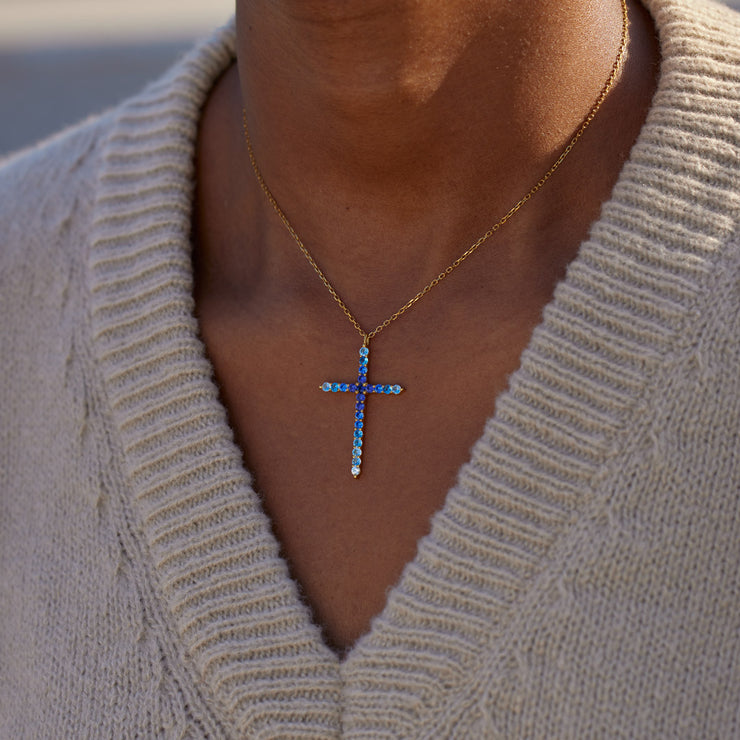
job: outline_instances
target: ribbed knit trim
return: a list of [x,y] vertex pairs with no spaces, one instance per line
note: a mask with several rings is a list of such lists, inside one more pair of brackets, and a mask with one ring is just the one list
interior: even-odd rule
[[233,26],[193,52],[160,81],[122,108],[107,145],[97,204],[90,269],[96,346],[132,491],[132,506],[150,562],[151,576],[182,645],[186,671],[213,699],[218,722],[245,737],[441,737],[453,734],[456,718],[476,701],[475,680],[482,661],[488,661],[512,616],[512,607],[533,585],[549,554],[589,509],[605,505],[602,485],[629,437],[629,418],[650,401],[650,379],[669,353],[682,350],[681,332],[716,251],[733,228],[739,205],[728,170],[738,165],[738,24],[716,6],[654,0],[647,3],[660,29],[663,58],[660,83],[650,115],[611,198],[557,291],[469,460],[380,616],[342,665],[325,646],[289,575],[229,428],[194,319],[189,239],[194,147],[199,112],[210,87],[234,54]]
[[[194,167],[193,152],[200,109],[214,81],[233,57],[234,31],[232,26],[192,53],[169,74],[122,109],[108,142],[97,204],[91,264],[95,338],[135,498],[134,505],[158,585],[188,659],[223,715],[218,719],[238,734],[250,737],[289,736],[291,723],[301,727],[301,736],[330,737],[338,732],[340,691],[336,661],[312,625],[289,575],[233,441],[193,317],[192,281],[189,239]],[[283,701],[287,686],[291,702]]]

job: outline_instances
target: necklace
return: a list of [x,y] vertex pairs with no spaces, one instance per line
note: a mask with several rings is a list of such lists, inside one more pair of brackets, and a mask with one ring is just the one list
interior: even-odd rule
[[256,161],[248,129],[246,108],[243,108],[243,127],[249,158],[258,183],[272,207],[304,256],[338,305],[362,338],[362,345],[359,351],[359,366],[356,380],[348,382],[323,382],[319,387],[321,391],[329,393],[355,393],[355,413],[353,437],[351,471],[353,477],[358,478],[361,472],[364,436],[366,403],[369,396],[374,394],[398,395],[405,389],[399,384],[373,384],[368,382],[370,341],[393,322],[397,320],[467,259],[522,208],[544,185],[560,166],[582,136],[598,112],[614,84],[623,61],[627,44],[628,26],[628,13],[626,0],[621,0],[622,12],[622,28],[620,45],[609,75],[594,103],[573,136],[549,169],[532,188],[493,225],[474,242],[456,259],[401,307],[370,331],[364,330],[317,263],[306,247],[268,187]]

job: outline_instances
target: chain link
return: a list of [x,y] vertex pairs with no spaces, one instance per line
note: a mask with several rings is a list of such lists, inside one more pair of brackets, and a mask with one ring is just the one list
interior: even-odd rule
[[626,0],[621,0],[622,12],[622,32],[618,52],[608,77],[597,98],[579,127],[553,164],[541,178],[506,214],[475,241],[456,259],[406,303],[369,332],[365,331],[330,282],[306,247],[268,187],[257,163],[248,129],[246,108],[243,108],[243,127],[249,158],[256,178],[267,199],[300,250],[340,308],[363,339],[363,345],[367,346],[369,341],[405,313],[427,294],[469,257],[518,212],[544,185],[561,165],[592,122],[612,88],[616,80],[625,55],[628,37],[628,12]]

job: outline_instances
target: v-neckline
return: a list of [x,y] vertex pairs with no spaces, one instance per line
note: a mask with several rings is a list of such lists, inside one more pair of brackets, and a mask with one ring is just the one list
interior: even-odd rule
[[[640,225],[639,212],[654,211],[656,188],[671,178],[670,166],[658,173],[655,137],[666,134],[671,75],[681,74],[678,65],[663,71],[650,115],[609,199],[543,316],[458,479],[367,634],[340,660],[325,644],[290,575],[229,428],[194,316],[190,238],[194,146],[200,109],[212,84],[234,56],[234,24],[200,46],[165,76],[119,109],[106,145],[93,226],[90,271],[95,346],[111,410],[112,427],[130,485],[123,502],[147,553],[147,570],[194,679],[203,683],[224,725],[250,737],[266,734],[330,737],[342,732],[379,736],[378,707],[395,715],[400,729],[454,718],[456,693],[495,646],[523,589],[534,583],[544,555],[564,536],[588,507],[599,505],[594,491],[627,434],[622,421],[641,395],[674,329],[697,269],[670,248],[671,221],[660,236]],[[645,184],[647,170],[660,180]]]

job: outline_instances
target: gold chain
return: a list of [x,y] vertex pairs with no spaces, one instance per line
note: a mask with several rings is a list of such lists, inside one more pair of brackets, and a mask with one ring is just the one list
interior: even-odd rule
[[400,308],[369,332],[365,332],[344,301],[339,295],[304,244],[268,187],[256,161],[247,125],[246,108],[243,108],[243,127],[250,161],[259,185],[278,216],[302,253],[336,302],[363,339],[363,345],[367,346],[370,340],[406,312],[469,257],[520,210],[544,185],[552,176],[572,150],[595,117],[612,88],[614,84],[623,61],[627,45],[628,29],[628,12],[626,0],[621,0],[622,12],[622,32],[618,52],[608,77],[594,103],[569,142],[549,169],[531,189],[516,203],[507,212],[504,216],[477,239],[456,259]]

